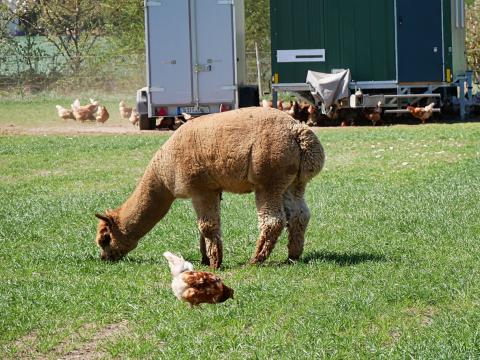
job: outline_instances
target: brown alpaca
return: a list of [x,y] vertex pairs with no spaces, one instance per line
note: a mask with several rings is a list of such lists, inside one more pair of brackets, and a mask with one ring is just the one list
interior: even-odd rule
[[270,254],[282,230],[286,225],[288,232],[288,257],[294,261],[302,255],[304,244],[304,234],[310,218],[309,210],[304,200],[306,183],[321,171],[325,158],[322,146],[315,134],[305,125],[300,124],[282,111],[270,108],[255,107],[204,116],[189,121],[175,132],[155,155],[148,166],[136,189],[126,202],[118,208],[96,216],[100,218],[96,241],[101,250],[101,258],[105,260],[118,260],[136,247],[139,239],[152,229],[157,222],[163,218],[176,198],[191,198],[197,215],[202,263],[218,269],[221,264],[223,255],[220,222],[221,192],[246,193],[254,191],[259,222],[260,234],[251,263],[262,263]]

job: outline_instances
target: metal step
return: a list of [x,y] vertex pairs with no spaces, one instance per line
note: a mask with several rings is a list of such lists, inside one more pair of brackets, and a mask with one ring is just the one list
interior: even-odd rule
[[402,98],[440,98],[441,96],[442,95],[435,93],[436,94],[431,93],[433,94],[391,94],[393,95],[388,94],[384,95],[385,99]]
[[[384,113],[387,114],[398,114],[411,113],[406,109],[392,109],[390,110],[384,110]],[[432,111],[436,113],[440,113],[441,111],[441,109],[439,108],[433,108]]]

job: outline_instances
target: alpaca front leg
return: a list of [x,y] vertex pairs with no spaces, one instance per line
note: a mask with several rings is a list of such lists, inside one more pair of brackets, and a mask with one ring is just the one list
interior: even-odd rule
[[200,249],[202,256],[202,263],[208,265],[213,268],[219,268],[222,262],[223,256],[223,246],[221,238],[220,219],[220,194],[215,192],[210,193],[206,192],[192,197],[192,203],[197,214],[197,222],[200,235]]
[[288,258],[291,260],[298,260],[303,253],[305,232],[310,219],[310,212],[306,203],[303,197],[305,188],[304,186],[296,186],[285,193],[284,198],[284,206],[287,217],[288,245]]
[[200,233],[200,250],[202,258],[201,263],[204,265],[210,266],[214,268],[218,268],[221,264],[223,256],[223,245],[220,234],[218,237],[213,235],[209,238],[201,234],[210,231],[205,228],[213,225],[205,225],[210,221],[203,219],[198,221],[198,225]]
[[255,254],[251,261],[252,264],[262,263],[271,253],[286,223],[282,201],[282,197],[278,195],[274,195],[261,191],[256,191],[256,200],[260,231],[260,235],[256,247]]

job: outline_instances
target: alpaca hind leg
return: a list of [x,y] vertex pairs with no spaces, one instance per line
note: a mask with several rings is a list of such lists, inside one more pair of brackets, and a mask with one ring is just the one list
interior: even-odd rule
[[263,262],[271,253],[285,225],[286,221],[281,195],[271,194],[273,193],[263,190],[256,190],[256,203],[259,221],[260,235],[258,240],[254,257],[251,259],[251,263],[254,264]]
[[305,185],[296,183],[292,185],[284,195],[284,206],[287,217],[288,245],[288,258],[292,260],[298,260],[303,253],[305,233],[307,227],[310,219],[310,212],[304,198]]
[[203,192],[192,197],[192,203],[197,215],[197,223],[200,234],[200,250],[202,254],[202,263],[206,264],[213,268],[219,268],[222,262],[223,254],[223,246],[221,238],[220,219],[220,194],[217,192]]

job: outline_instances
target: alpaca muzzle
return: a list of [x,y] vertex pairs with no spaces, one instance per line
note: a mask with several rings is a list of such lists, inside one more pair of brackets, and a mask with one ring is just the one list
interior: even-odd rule
[[119,260],[123,258],[125,254],[125,253],[120,252],[120,251],[109,248],[105,248],[107,249],[101,249],[100,255],[100,259],[104,261],[110,261],[114,262]]

